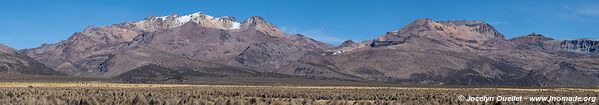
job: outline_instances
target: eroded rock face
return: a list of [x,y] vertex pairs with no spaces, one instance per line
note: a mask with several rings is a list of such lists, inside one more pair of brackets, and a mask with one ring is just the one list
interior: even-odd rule
[[561,42],[559,47],[561,50],[572,51],[572,52],[585,53],[599,54],[599,41],[596,41],[588,39],[581,39],[577,40],[565,40]]
[[58,72],[51,69],[42,64],[27,56],[16,51],[16,50],[4,45],[0,44],[0,73],[5,74],[21,74],[42,75],[65,75],[64,73]]

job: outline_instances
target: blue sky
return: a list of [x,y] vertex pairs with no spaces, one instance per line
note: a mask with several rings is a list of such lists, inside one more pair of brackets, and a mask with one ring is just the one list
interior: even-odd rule
[[369,40],[382,35],[386,32],[396,30],[418,18],[431,18],[435,20],[480,20],[488,22],[505,35],[510,38],[534,32],[544,34],[557,39],[593,38],[599,40],[599,1],[587,0],[448,0],[444,1],[440,0],[0,0],[0,43],[19,49],[36,47],[43,43],[54,43],[66,39],[75,32],[81,31],[88,26],[101,26],[130,21],[138,21],[150,16],[160,16],[174,14],[182,15],[197,12],[202,12],[215,16],[233,16],[241,21],[251,16],[261,16],[271,23],[275,24],[288,33],[299,33],[332,44],[337,44],[346,39],[351,39],[356,41]]

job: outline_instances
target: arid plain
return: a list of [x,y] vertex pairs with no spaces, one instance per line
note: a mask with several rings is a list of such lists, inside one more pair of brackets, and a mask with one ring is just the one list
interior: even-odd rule
[[596,104],[598,103],[588,101],[580,102],[558,101],[551,102],[547,101],[533,101],[529,100],[511,101],[467,101],[463,96],[522,96],[526,97],[539,96],[566,96],[597,97],[599,94],[599,89],[565,88],[545,88],[541,89],[511,88],[469,88],[449,87],[445,88],[405,87],[376,87],[354,86],[327,86],[261,85],[203,85],[181,84],[137,84],[115,83],[93,82],[0,82],[0,104],[20,103],[29,105],[44,104],[62,105],[67,104],[97,105],[118,104],[153,105],[171,105],[175,104],[192,105],[245,105],[249,104],[256,105],[373,105],[432,104],[479,105],[484,104]]

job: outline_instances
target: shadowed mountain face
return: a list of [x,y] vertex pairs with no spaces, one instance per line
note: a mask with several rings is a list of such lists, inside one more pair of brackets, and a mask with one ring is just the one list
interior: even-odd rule
[[20,53],[15,50],[4,45],[0,44],[0,73],[5,74],[21,74],[42,75],[66,75],[62,73],[55,71],[51,69],[31,58],[26,55]]
[[191,15],[177,16],[150,17],[143,21],[131,22],[100,27],[91,27],[81,32],[76,33],[68,39],[55,44],[43,45],[37,48],[23,50],[22,52],[52,68],[76,76],[111,78],[134,82],[158,82],[165,81],[176,82],[189,81],[196,77],[264,77],[264,76],[313,78],[371,82],[380,82],[402,84],[433,85],[500,86],[599,86],[599,70],[597,58],[597,41],[587,40],[575,40],[557,41],[539,34],[533,34],[507,40],[489,24],[479,21],[434,21],[430,19],[418,19],[397,31],[389,32],[373,40],[359,42],[345,41],[341,46],[335,47],[301,35],[287,35],[275,26],[258,17],[252,17],[240,23],[233,17],[213,17],[199,12]]

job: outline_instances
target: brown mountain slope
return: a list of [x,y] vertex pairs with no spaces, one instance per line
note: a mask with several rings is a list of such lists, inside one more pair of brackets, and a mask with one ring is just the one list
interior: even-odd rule
[[[302,62],[310,62],[306,64],[318,64],[313,67],[296,67],[287,71],[301,75],[332,77],[340,77],[334,74],[348,75],[351,78],[356,78],[357,80],[382,81],[397,83],[439,85],[437,84],[456,85],[509,85],[514,83],[506,82],[516,78],[520,78],[526,75],[527,71],[516,66],[495,60],[478,54],[483,50],[506,48],[513,45],[486,23],[475,21],[458,21],[436,22],[429,19],[419,19],[398,31],[390,32],[376,40],[372,42],[370,47],[340,48],[346,50],[329,56],[317,57],[302,59]],[[327,72],[329,71],[335,72],[332,74]]]
[[42,75],[65,75],[64,73],[58,72],[51,69],[42,64],[27,56],[16,51],[16,50],[2,44],[0,44],[0,74],[21,74]]
[[398,31],[389,32],[383,36],[378,38],[372,44],[373,47],[394,45],[404,43],[427,43],[425,42],[418,42],[429,40],[437,45],[449,48],[458,48],[465,49],[471,51],[478,49],[505,48],[513,46],[513,44],[506,40],[502,34],[496,31],[493,27],[486,23],[478,21],[438,21],[436,22],[430,19],[418,19]]
[[[309,68],[295,73],[302,75],[333,76],[325,73],[317,74],[322,71],[331,70],[342,74],[354,76],[364,80],[384,81],[393,83],[408,84],[449,85],[465,85],[470,86],[477,85],[542,86],[598,86],[598,83],[588,81],[598,81],[599,68],[588,67],[598,63],[591,57],[584,58],[582,54],[564,52],[553,50],[529,49],[514,47],[523,43],[534,43],[543,41],[515,39],[513,43],[505,39],[500,33],[495,31],[491,26],[485,23],[476,21],[451,21],[435,22],[429,19],[419,19],[398,31],[390,32],[370,43],[370,47],[359,47],[334,49],[342,52],[327,56],[307,59],[303,62],[322,65],[317,68]],[[559,62],[569,63],[572,68],[564,69]],[[573,83],[564,84],[565,80]],[[585,59],[584,63],[576,62]],[[573,72],[562,72],[567,69]],[[550,82],[545,80],[555,80]],[[539,37],[537,34],[532,36]]]

